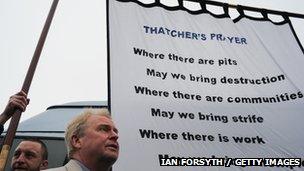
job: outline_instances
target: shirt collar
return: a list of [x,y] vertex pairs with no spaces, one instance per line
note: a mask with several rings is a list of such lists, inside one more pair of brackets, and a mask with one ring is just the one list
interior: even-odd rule
[[71,160],[73,160],[81,167],[82,171],[90,171],[90,169],[89,169],[79,161],[74,159]]

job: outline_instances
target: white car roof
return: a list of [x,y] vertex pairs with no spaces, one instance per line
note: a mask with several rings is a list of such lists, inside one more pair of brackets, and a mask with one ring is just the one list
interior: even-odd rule
[[67,125],[75,116],[82,112],[84,108],[98,108],[107,107],[107,101],[84,101],[82,102],[77,102],[67,103],[60,105],[56,105],[48,107],[47,110],[31,118],[20,123],[16,132],[16,136],[32,136],[39,137],[60,138],[64,138],[64,132]]

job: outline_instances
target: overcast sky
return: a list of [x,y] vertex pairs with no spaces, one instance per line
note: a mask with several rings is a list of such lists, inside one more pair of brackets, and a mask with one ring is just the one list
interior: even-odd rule
[[[43,112],[48,106],[76,101],[86,101],[107,100],[107,81],[106,36],[106,4],[105,0],[60,0],[38,66],[28,95],[31,100],[27,110],[22,116],[21,121]],[[44,23],[52,2],[52,0],[0,0],[0,106],[0,110],[3,110],[8,100],[9,96],[20,90]],[[290,12],[304,14],[304,0],[219,0],[218,1],[223,2]],[[294,27],[302,43],[304,43],[304,19],[292,19]]]

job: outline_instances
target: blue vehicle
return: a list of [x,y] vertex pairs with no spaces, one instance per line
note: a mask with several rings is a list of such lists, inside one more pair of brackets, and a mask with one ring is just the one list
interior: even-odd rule
[[[38,138],[42,140],[47,146],[49,155],[48,159],[49,163],[49,168],[58,167],[64,165],[67,161],[67,151],[65,145],[64,137],[65,129],[68,123],[85,108],[100,108],[107,107],[107,102],[103,101],[87,101],[83,102],[77,102],[67,103],[60,105],[56,105],[48,107],[45,111],[31,118],[20,123],[17,130],[16,134],[9,156],[6,166],[5,170],[10,170],[10,164],[11,160],[14,150],[21,140],[28,138]],[[5,131],[0,138],[1,145],[4,139]]]

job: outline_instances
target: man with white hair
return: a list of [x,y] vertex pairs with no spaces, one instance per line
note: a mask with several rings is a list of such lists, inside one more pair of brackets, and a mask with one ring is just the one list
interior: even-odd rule
[[68,151],[69,158],[71,159],[65,166],[53,169],[49,169],[49,171],[109,171],[117,159],[119,154],[118,131],[113,122],[107,109],[86,109],[83,113],[75,118],[67,127],[65,135],[65,139]]

